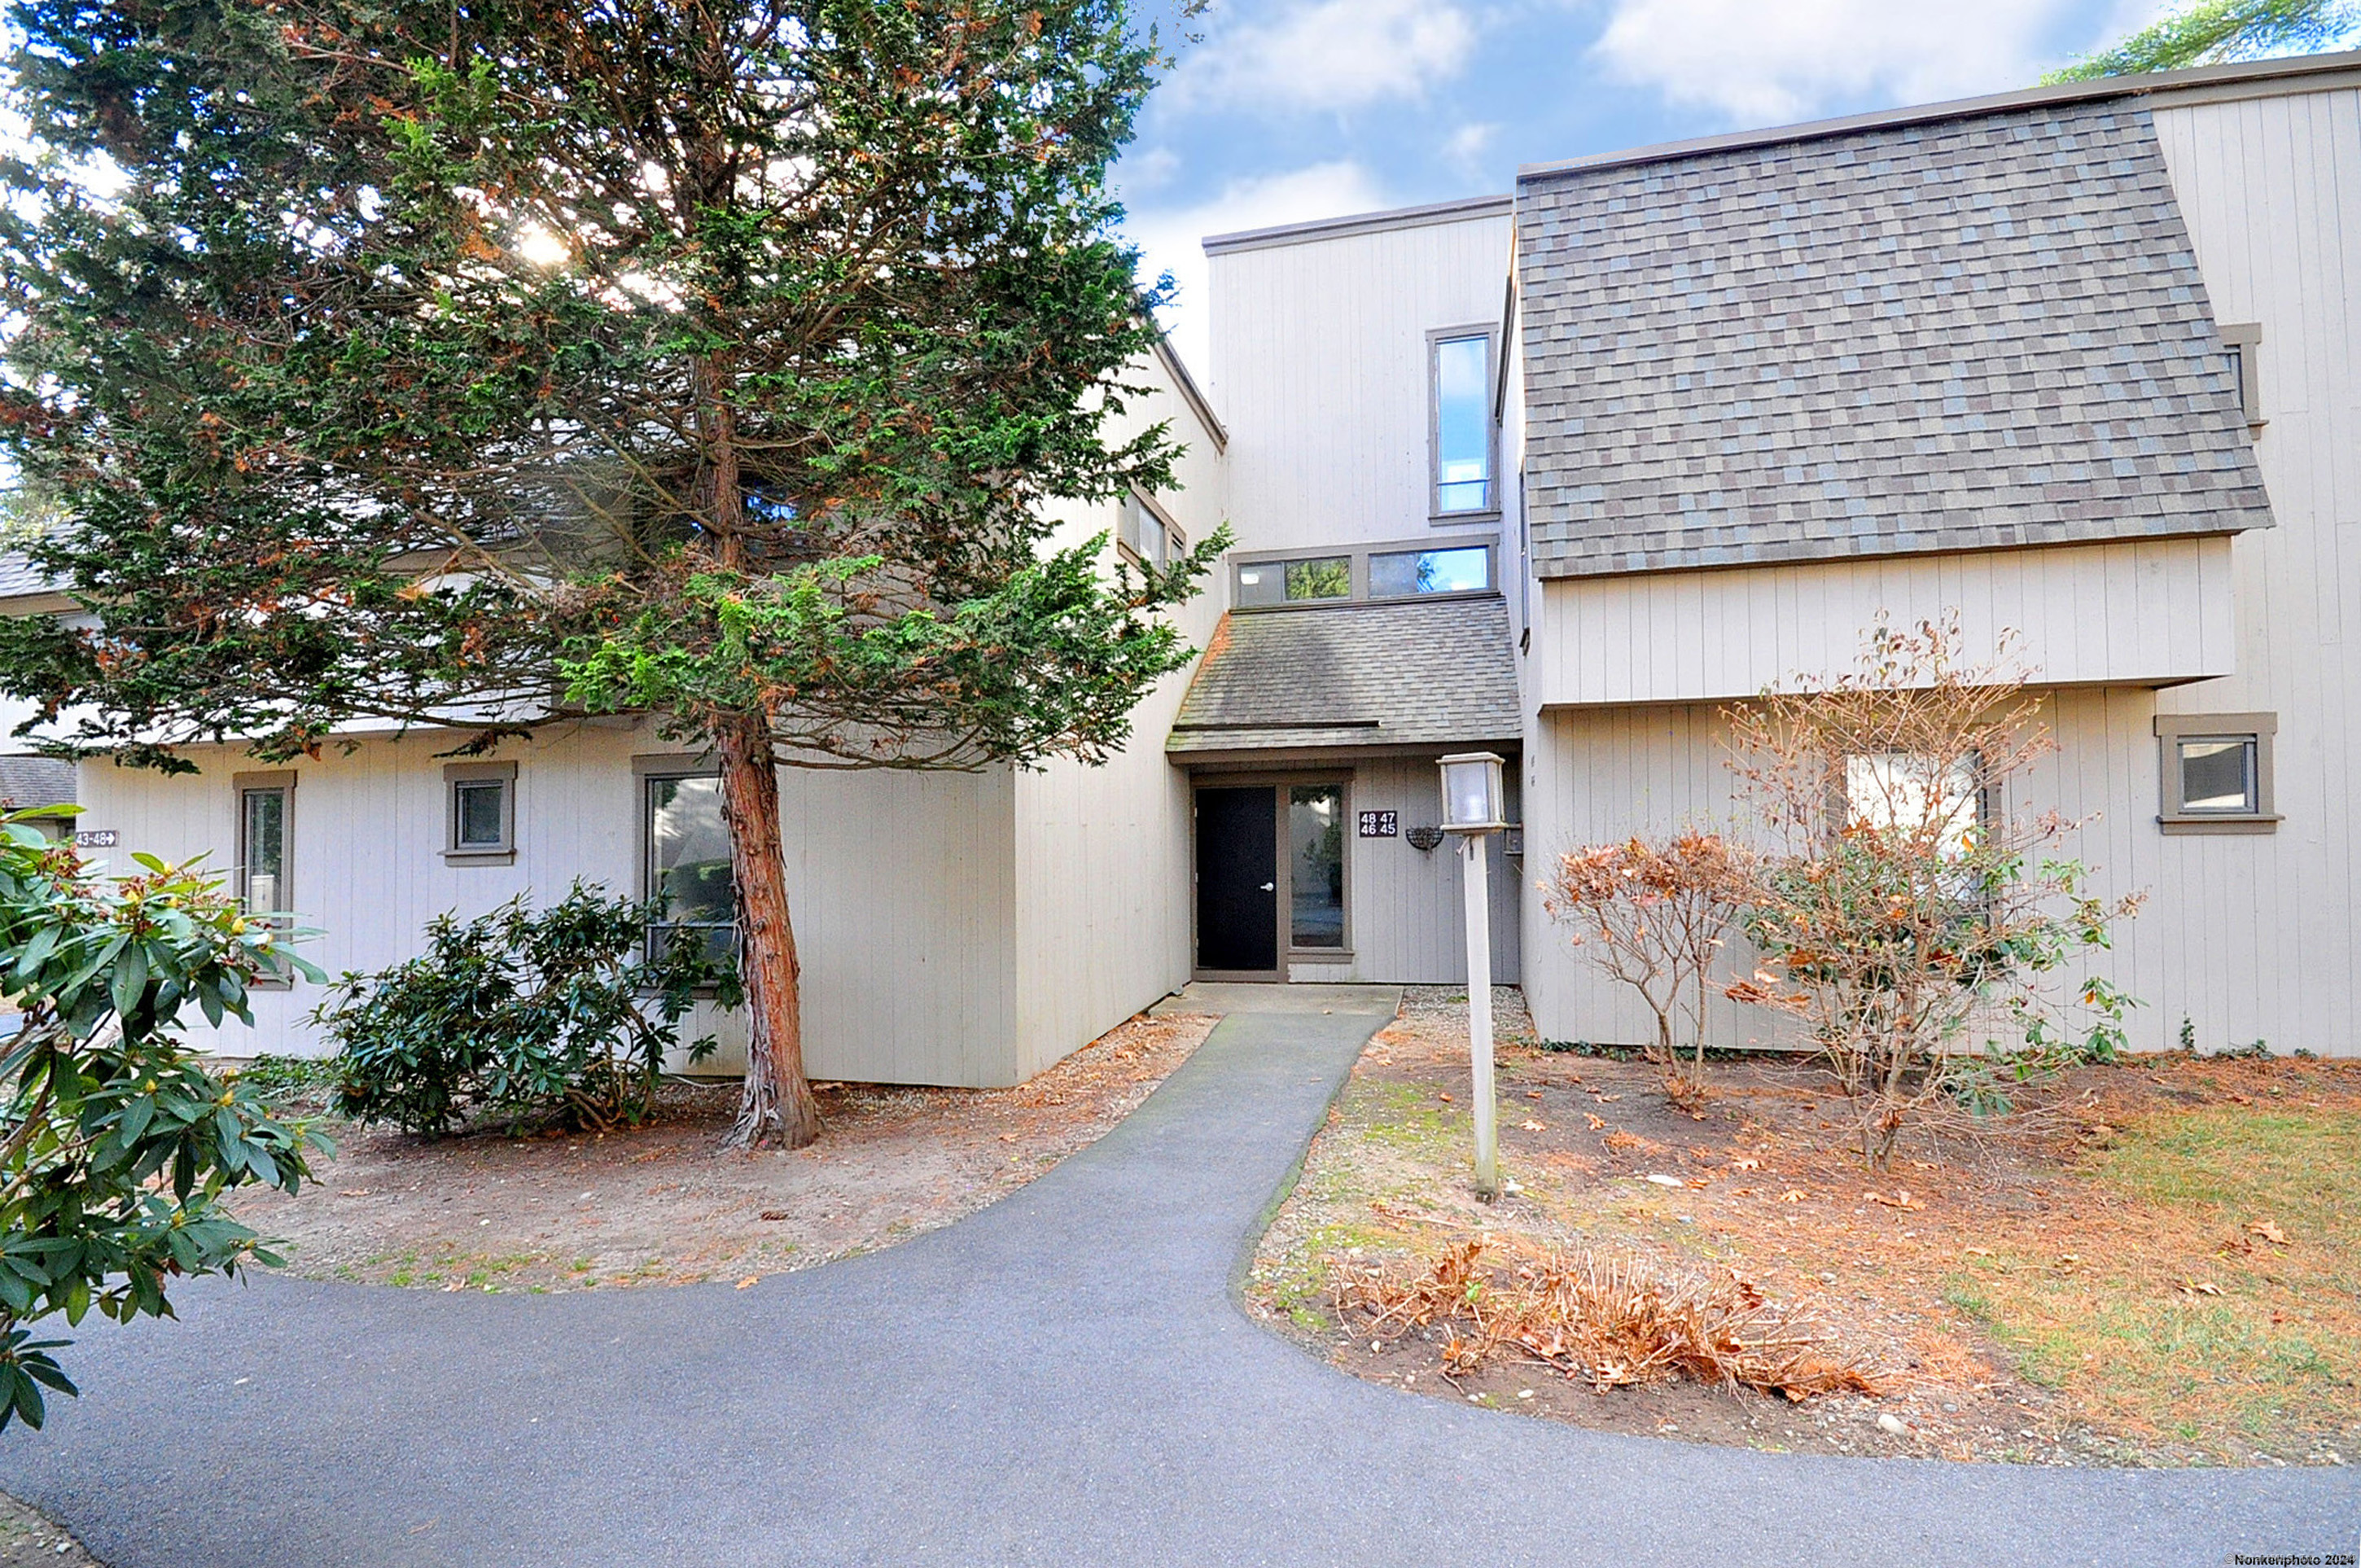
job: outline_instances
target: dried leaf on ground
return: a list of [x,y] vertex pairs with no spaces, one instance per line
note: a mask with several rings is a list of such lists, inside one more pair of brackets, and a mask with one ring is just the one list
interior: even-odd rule
[[1422,1273],[1380,1265],[1332,1265],[1332,1291],[1339,1312],[1363,1311],[1373,1342],[1441,1324],[1451,1334],[1443,1350],[1447,1370],[1468,1372],[1500,1355],[1532,1360],[1606,1388],[1686,1378],[1708,1385],[1780,1393],[1794,1400],[1837,1391],[1878,1393],[1881,1375],[1860,1357],[1836,1349],[1824,1327],[1766,1299],[1753,1284],[1732,1271],[1714,1277],[1670,1271],[1641,1258],[1536,1251],[1488,1266],[1483,1256],[1494,1245],[1479,1238],[1453,1244]]

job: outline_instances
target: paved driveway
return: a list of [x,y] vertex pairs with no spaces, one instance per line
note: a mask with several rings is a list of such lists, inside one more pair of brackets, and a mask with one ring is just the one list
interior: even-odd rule
[[2352,1470],[2133,1473],[1790,1458],[1603,1435],[1388,1390],[1335,1373],[1248,1323],[1228,1293],[1253,1236],[1378,1016],[1234,1012],[1183,1069],[1110,1136],[985,1212],[884,1253],[732,1289],[726,1286],[524,1297],[433,1294],[280,1280],[187,1291],[181,1324],[85,1328],[75,1362],[91,1393],[60,1405],[49,1431],[0,1441],[0,1485],[60,1517],[115,1568],[291,1568],[311,1564],[2221,1564],[2232,1554],[2350,1550],[2361,1508]]

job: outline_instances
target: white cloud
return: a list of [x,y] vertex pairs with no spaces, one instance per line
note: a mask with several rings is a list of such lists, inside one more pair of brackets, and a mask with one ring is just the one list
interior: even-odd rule
[[1657,87],[1673,103],[1715,108],[1740,125],[1765,126],[1809,117],[1833,104],[1875,100],[1911,104],[2030,85],[2048,64],[2046,37],[2070,13],[2069,0],[1619,0],[1593,51],[1609,71],[1625,82]]
[[1168,185],[1179,171],[1182,161],[1179,154],[1167,146],[1126,154],[1116,172],[1117,181],[1127,194],[1136,195]]
[[1487,171],[1485,160],[1501,127],[1493,123],[1471,123],[1461,126],[1447,137],[1444,145],[1444,155],[1462,175],[1471,180],[1482,179]]
[[1221,30],[1183,58],[1166,91],[1166,102],[1180,106],[1219,106],[1262,112],[1345,111],[1395,98],[1418,99],[1431,84],[1453,79],[1464,69],[1475,41],[1475,27],[1458,5],[1429,0],[1304,0],[1268,22],[1245,23]]
[[1134,211],[1126,225],[1131,239],[1142,248],[1144,279],[1170,271],[1178,284],[1178,300],[1162,318],[1181,357],[1201,378],[1210,374],[1207,351],[1207,265],[1200,243],[1207,236],[1378,210],[1393,204],[1364,167],[1350,161],[1333,161],[1275,175],[1232,182],[1213,199],[1188,206]]

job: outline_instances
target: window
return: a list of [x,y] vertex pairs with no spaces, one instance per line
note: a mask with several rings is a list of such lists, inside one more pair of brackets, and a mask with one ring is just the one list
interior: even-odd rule
[[1120,542],[1137,561],[1155,570],[1165,570],[1185,544],[1178,530],[1155,504],[1135,491],[1125,496],[1118,536]]
[[1433,334],[1429,337],[1431,393],[1432,512],[1438,517],[1493,512],[1499,506],[1494,485],[1498,433],[1493,417],[1491,334],[1488,329],[1472,329]]
[[1949,858],[1965,851],[1968,838],[1982,819],[1981,788],[1974,763],[1964,758],[1946,765],[1929,755],[1893,752],[1852,756],[1846,758],[1845,799],[1847,823],[1910,835],[1933,826],[1938,837],[1938,852]]
[[1428,594],[1488,591],[1490,587],[1490,548],[1481,545],[1375,554],[1369,557],[1369,596],[1374,598],[1406,597]]
[[237,866],[235,883],[236,895],[249,914],[262,916],[291,914],[291,799],[296,776],[291,773],[237,774],[233,781],[237,801]]
[[508,863],[514,860],[514,817],[517,767],[514,762],[452,763],[444,769],[447,796],[445,861],[456,863]]
[[1344,788],[1339,784],[1292,785],[1289,791],[1290,947],[1301,948],[1343,948],[1345,945]]
[[2279,819],[2273,810],[2272,762],[2275,714],[2185,715],[2158,715],[2154,727],[2159,739],[2161,779],[2159,823],[2166,832],[2256,832],[2271,830]]
[[1351,557],[1344,555],[1246,563],[1239,565],[1237,603],[1246,607],[1350,598],[1352,590]]
[[1253,609],[1410,598],[1430,595],[1496,592],[1495,537],[1481,533],[1420,542],[1394,541],[1340,547],[1321,554],[1259,554],[1234,558],[1235,608]]
[[2250,426],[2259,426],[2265,422],[2259,393],[2259,346],[2262,335],[2258,325],[2249,323],[2221,326],[2220,332],[2224,346],[2224,360],[2233,392]]
[[645,896],[662,908],[648,935],[651,957],[659,957],[674,940],[701,941],[715,959],[728,959],[734,951],[737,933],[730,840],[721,804],[720,780],[713,775],[647,775],[642,778],[644,823]]

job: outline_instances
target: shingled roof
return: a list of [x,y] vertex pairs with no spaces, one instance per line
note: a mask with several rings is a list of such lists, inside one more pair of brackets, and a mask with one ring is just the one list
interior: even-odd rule
[[0,551],[0,598],[18,598],[57,592],[53,579],[38,566],[20,550]]
[[1172,727],[1166,749],[1174,753],[1514,740],[1521,732],[1507,607],[1499,596],[1233,611],[1217,626]]
[[76,798],[75,769],[71,762],[47,757],[0,754],[0,806],[17,809],[73,803]]
[[2147,108],[2137,99],[2050,104],[1631,161],[1526,171],[1519,201],[1520,290],[1527,405],[1527,490],[1535,568],[1543,577],[2222,532],[2269,525],[2268,502],[2212,313]]

